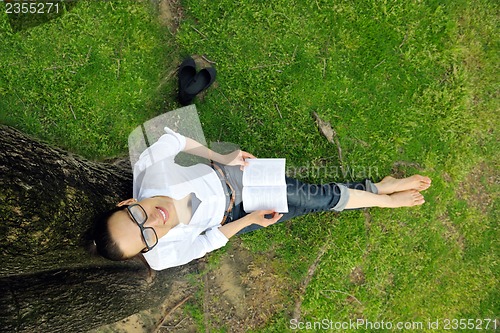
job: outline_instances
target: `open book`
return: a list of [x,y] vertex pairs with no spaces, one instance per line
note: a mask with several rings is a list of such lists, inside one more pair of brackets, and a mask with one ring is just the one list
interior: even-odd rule
[[248,163],[243,172],[243,189],[242,194],[244,212],[251,212],[257,210],[265,210],[272,209],[280,213],[284,213],[288,212],[287,195],[287,188],[285,178],[285,159],[281,158],[267,158],[257,159],[245,159]]

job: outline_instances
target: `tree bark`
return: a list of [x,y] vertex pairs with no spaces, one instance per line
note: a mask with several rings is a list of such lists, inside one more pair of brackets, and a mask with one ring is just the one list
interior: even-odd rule
[[151,276],[149,271],[141,262],[114,263],[92,255],[85,249],[92,241],[89,237],[95,215],[113,207],[118,201],[131,197],[132,177],[130,165],[125,167],[113,164],[92,162],[35,140],[7,126],[0,126],[0,213],[2,218],[0,245],[1,255],[0,278],[0,330],[8,332],[79,332],[117,321],[136,312],[159,305],[168,295],[170,283],[196,268],[196,264],[160,272]]

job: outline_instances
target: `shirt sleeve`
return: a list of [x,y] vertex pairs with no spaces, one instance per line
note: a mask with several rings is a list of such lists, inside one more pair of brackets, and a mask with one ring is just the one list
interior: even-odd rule
[[185,149],[186,143],[186,138],[182,135],[173,131],[170,128],[166,127],[164,129],[166,133],[161,136],[158,140],[143,152],[140,156],[136,166],[139,172],[144,170],[150,166],[160,161],[167,159],[174,159],[177,154]]
[[162,246],[162,250],[157,252],[154,256],[150,256],[146,252],[145,256],[152,269],[157,270],[161,270],[172,267],[183,265],[202,257],[207,253],[227,245],[228,239],[219,229],[220,225],[208,229],[205,233],[198,236],[191,242],[185,241],[176,241],[172,242],[167,246]]

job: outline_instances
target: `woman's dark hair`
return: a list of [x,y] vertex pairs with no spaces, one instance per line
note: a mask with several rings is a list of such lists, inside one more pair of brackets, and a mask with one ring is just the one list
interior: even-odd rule
[[111,260],[118,261],[129,259],[129,258],[124,256],[124,253],[120,249],[116,243],[112,238],[109,231],[109,220],[112,215],[117,212],[126,209],[129,205],[125,205],[121,206],[118,206],[106,212],[101,214],[96,218],[95,223],[93,235],[97,253],[103,257]]

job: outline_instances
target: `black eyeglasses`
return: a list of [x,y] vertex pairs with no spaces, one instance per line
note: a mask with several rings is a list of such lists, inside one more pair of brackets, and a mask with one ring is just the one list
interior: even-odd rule
[[141,234],[147,247],[140,252],[146,252],[150,250],[156,246],[158,242],[158,238],[156,233],[154,229],[150,227],[143,227],[144,223],[147,221],[148,217],[143,207],[138,204],[134,204],[127,207],[127,211],[131,217],[141,230]]

